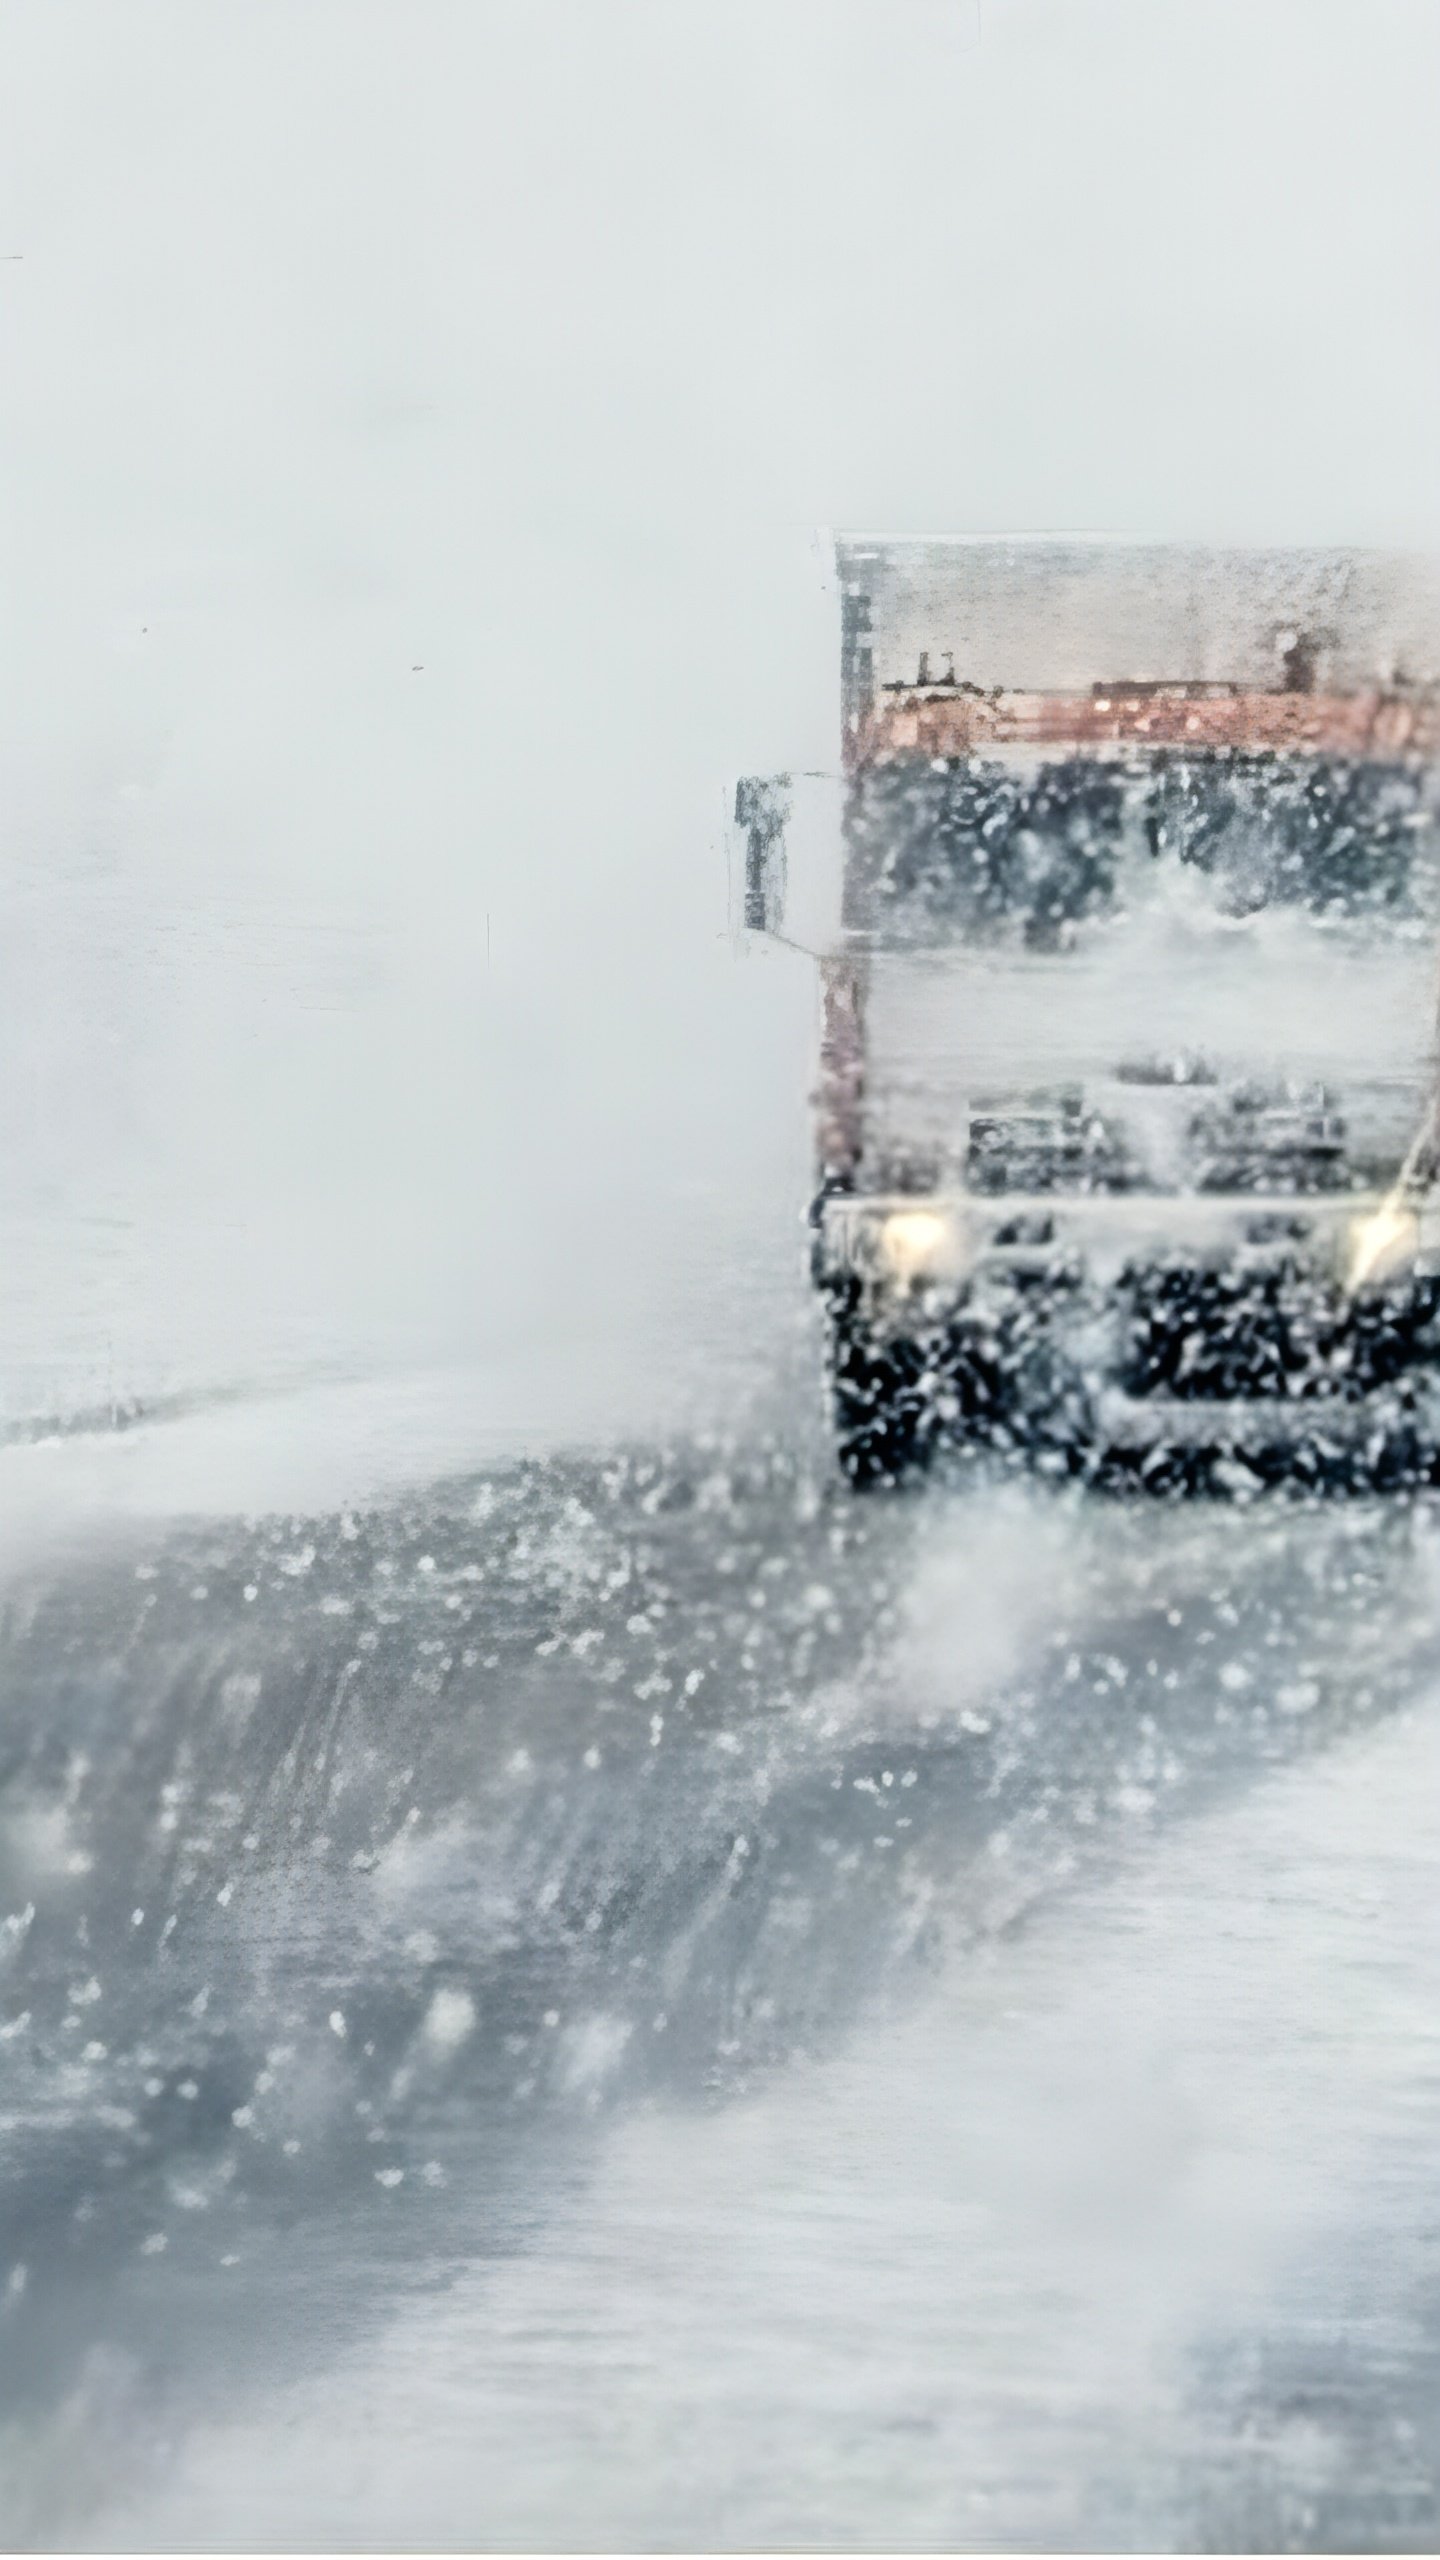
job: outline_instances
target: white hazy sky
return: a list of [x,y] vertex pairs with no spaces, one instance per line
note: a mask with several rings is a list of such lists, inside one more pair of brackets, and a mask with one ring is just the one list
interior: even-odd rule
[[11,1406],[95,1382],[221,1381],[296,1360],[445,1360],[592,1324],[611,1341],[747,1333],[746,1276],[789,1274],[805,1177],[813,989],[800,959],[731,950],[718,818],[734,770],[834,759],[836,613],[815,531],[1104,531],[1149,538],[1435,544],[1440,536],[1440,190],[1434,152],[1440,10],[1412,0],[296,0],[0,0],[0,432],[3,448],[0,908],[0,1297]]

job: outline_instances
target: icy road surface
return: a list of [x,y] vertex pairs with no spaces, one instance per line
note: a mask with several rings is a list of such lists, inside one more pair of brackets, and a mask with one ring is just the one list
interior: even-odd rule
[[1440,2531],[1440,1675],[1436,1528],[1411,1508],[1111,1504],[984,1485],[857,1502],[784,1441],[711,1439],[496,1464],[360,1510],[189,1520],[122,1508],[81,1546],[19,1541],[4,1594],[0,1974],[0,2509],[6,2542],[38,2547],[902,2545],[1423,2548]]

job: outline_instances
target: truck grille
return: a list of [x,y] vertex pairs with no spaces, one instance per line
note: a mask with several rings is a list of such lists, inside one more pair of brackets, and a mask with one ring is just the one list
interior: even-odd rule
[[1395,1291],[1348,1300],[1337,1284],[1289,1264],[1253,1273],[1170,1266],[1126,1273],[1121,1283],[1122,1351],[1115,1382],[1128,1394],[1198,1401],[1261,1398],[1352,1401],[1400,1378],[1418,1358],[1440,1352],[1440,1284],[1420,1280]]
[[1079,1086],[1059,1092],[978,1104],[971,1111],[966,1172],[967,1187],[978,1194],[1121,1191],[1133,1188],[1137,1175],[1120,1132],[1087,1106]]

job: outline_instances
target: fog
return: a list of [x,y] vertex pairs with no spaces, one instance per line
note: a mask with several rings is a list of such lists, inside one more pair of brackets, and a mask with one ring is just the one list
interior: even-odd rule
[[734,772],[836,763],[835,604],[821,529],[1101,529],[1159,537],[1423,541],[1432,535],[1440,360],[1424,325],[1437,237],[1426,112],[1440,42],[1431,10],[901,0],[901,6],[496,6],[10,4],[1,198],[6,526],[0,1151],[7,1412],[13,1417],[174,1390],[489,1361],[566,1336],[636,1374],[700,1330],[730,1379],[763,1374],[794,1267],[815,1017],[808,964],[730,940],[722,820]]

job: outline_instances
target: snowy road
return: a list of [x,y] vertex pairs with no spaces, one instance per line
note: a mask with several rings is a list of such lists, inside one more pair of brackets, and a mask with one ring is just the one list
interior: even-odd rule
[[5,1593],[3,2250],[1,2495],[9,2540],[44,2545],[1258,2545],[1409,2547],[1433,2539],[1440,2500],[1434,2163],[1440,2126],[1435,1532],[1410,1509],[1079,1505],[1013,1485],[856,1503],[782,1435],[502,1463],[358,1510],[180,1521],[133,1508],[80,1554],[39,1541]]

